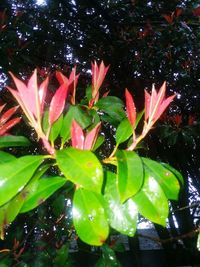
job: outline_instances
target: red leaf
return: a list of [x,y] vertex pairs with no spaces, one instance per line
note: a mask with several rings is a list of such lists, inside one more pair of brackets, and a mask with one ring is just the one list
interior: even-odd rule
[[149,117],[150,104],[151,100],[151,96],[145,89],[145,120],[146,122]]
[[171,15],[163,15],[163,16],[168,23],[171,24],[173,21],[173,16]]
[[85,139],[84,145],[84,149],[87,150],[91,150],[93,147],[95,143],[98,136],[99,131],[101,126],[101,122],[99,122],[87,135]]
[[84,134],[82,129],[78,123],[74,120],[72,121],[71,130],[71,134],[72,146],[78,149],[83,149],[84,147]]
[[133,128],[134,128],[136,120],[136,109],[132,96],[128,90],[127,88],[125,91],[126,105],[126,109],[128,118]]
[[165,99],[162,103],[158,108],[158,109],[155,114],[154,119],[155,122],[162,114],[169,105],[173,100],[174,99],[176,95],[175,94]]
[[177,17],[181,15],[183,13],[183,9],[181,8],[176,8],[175,13],[176,18]]
[[9,121],[1,127],[0,128],[0,136],[1,136],[7,133],[9,129],[16,125],[16,124],[20,122],[21,118],[17,117],[18,118],[15,118]]
[[16,107],[13,107],[8,110],[1,116],[0,121],[0,125],[3,124],[8,121],[11,116],[15,113],[18,108],[18,106],[14,106]]
[[65,83],[58,88],[53,97],[50,104],[49,113],[49,124],[52,125],[59,117],[60,116],[64,109],[66,99],[68,92],[68,85]]
[[200,6],[194,9],[193,10],[192,12],[194,16],[200,16]]
[[69,79],[59,71],[56,71],[56,77],[60,85],[62,85],[64,83],[68,83],[69,81]]

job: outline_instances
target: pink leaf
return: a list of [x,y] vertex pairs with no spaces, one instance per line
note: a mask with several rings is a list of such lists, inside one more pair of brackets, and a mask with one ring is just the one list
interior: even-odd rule
[[156,105],[159,106],[160,106],[160,105],[163,101],[165,97],[166,87],[166,82],[164,82],[159,90],[158,94],[157,95],[157,99],[156,103],[157,101]]
[[[28,90],[27,86],[20,80],[17,78],[11,73],[10,74],[18,90],[21,100],[24,104],[24,105],[28,111],[32,113],[34,115],[36,115],[35,95],[33,95],[33,91],[29,92],[31,90]],[[32,77],[34,75],[33,73]]]
[[17,117],[18,118],[15,118],[9,121],[1,127],[0,128],[0,136],[1,136],[7,133],[9,129],[16,125],[16,124],[20,122],[21,118]]
[[146,122],[149,117],[150,105],[151,100],[151,96],[145,89],[145,120]]
[[6,105],[7,104],[4,104],[0,105],[0,114],[1,112],[4,108]]
[[65,83],[58,88],[53,97],[50,104],[49,113],[49,124],[52,125],[59,117],[60,116],[64,109],[66,99],[68,92],[68,85]]
[[38,91],[40,106],[40,112],[42,116],[44,108],[44,107],[46,95],[47,94],[47,90],[49,81],[49,77],[47,77],[41,84],[39,87],[39,93]]
[[6,123],[4,122],[8,121],[11,116],[15,113],[18,108],[18,106],[14,106],[16,107],[13,107],[8,110],[1,116],[0,121],[0,125]]
[[154,121],[158,120],[158,119],[169,105],[173,100],[174,99],[176,95],[175,94],[165,99],[162,103],[158,108],[157,112],[156,112],[154,117]]
[[[109,68],[109,66],[105,67],[103,60],[100,64],[100,66],[97,65],[96,60],[93,64],[92,62],[92,97],[95,98],[104,80],[106,75]],[[95,99],[96,101],[99,99]]]
[[83,149],[84,147],[84,134],[82,129],[78,123],[74,120],[72,121],[71,130],[71,134],[72,146],[78,149]]
[[84,149],[87,150],[91,150],[93,147],[95,143],[98,136],[99,131],[101,126],[101,122],[99,122],[87,135],[85,139],[84,145]]
[[68,83],[69,81],[69,79],[59,71],[56,71],[56,77],[60,85],[62,85],[64,83]]
[[128,90],[127,88],[125,91],[126,105],[126,109],[128,118],[133,128],[134,128],[136,120],[136,109],[132,96]]

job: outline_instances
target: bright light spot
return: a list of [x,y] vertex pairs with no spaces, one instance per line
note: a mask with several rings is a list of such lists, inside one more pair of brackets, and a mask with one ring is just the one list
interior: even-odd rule
[[36,4],[42,6],[47,5],[46,0],[36,0]]

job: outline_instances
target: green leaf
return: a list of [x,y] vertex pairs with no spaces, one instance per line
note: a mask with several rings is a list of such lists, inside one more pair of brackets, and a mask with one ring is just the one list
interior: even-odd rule
[[64,245],[59,249],[56,250],[56,256],[54,260],[53,261],[54,267],[74,267],[72,266],[74,265],[70,264],[69,257],[69,244],[65,244],[67,245]]
[[200,251],[200,232],[198,233],[197,244],[197,250]]
[[96,157],[91,151],[81,150],[76,149],[71,147],[67,148],[59,151],[57,151],[56,158],[58,166],[65,176],[68,179],[77,185],[78,185],[84,188],[95,192],[100,193],[103,181],[103,172],[101,163],[100,163]]
[[73,206],[72,210],[74,226],[77,233],[81,240],[88,244],[96,246],[101,246],[105,241],[109,233],[109,228],[106,217],[104,209],[102,205],[102,201],[101,196],[91,191],[79,188],[75,192],[73,200]]
[[3,163],[16,159],[15,156],[12,155],[12,154],[2,151],[0,151],[0,164]]
[[49,126],[48,117],[49,119],[49,111],[47,110],[43,113],[42,122],[42,128],[45,134],[47,133]]
[[105,244],[101,247],[102,251],[102,256],[98,262],[96,263],[95,267],[121,267],[121,265],[117,259],[115,254],[114,250],[110,248],[107,244]]
[[121,202],[123,202],[137,193],[140,189],[142,185],[143,181],[143,167],[142,162],[140,158],[136,153],[132,151],[118,150],[116,154],[117,160],[117,170],[118,188],[120,196]]
[[128,119],[126,118],[122,120],[117,128],[116,133],[116,142],[119,146],[119,144],[124,142],[132,135],[133,131],[132,127]]
[[87,86],[86,91],[86,97],[89,102],[92,98],[92,86],[90,85],[91,86]]
[[24,187],[31,178],[35,171],[42,162],[43,160],[43,156],[26,156],[4,163],[0,164],[1,175],[0,178],[0,206],[4,204],[8,201],[23,189]]
[[60,133],[60,135],[62,139],[62,143],[63,143],[67,142],[70,138],[71,134],[70,135],[71,128],[71,124],[73,119],[75,119],[81,127],[83,130],[91,124],[91,119],[87,112],[83,110],[80,106],[76,105],[77,106],[70,106],[68,111],[66,115],[64,117],[62,127]]
[[184,179],[180,172],[174,168],[170,165],[166,163],[161,163],[162,165],[176,176],[181,184],[182,185],[184,185]]
[[113,96],[109,96],[102,98],[97,102],[95,106],[107,113],[111,118],[118,122],[120,122],[126,115],[124,109],[124,104],[122,100],[117,97]]
[[9,135],[5,136],[1,136],[0,139],[0,148],[7,147],[15,147],[24,146],[22,147],[30,146],[31,144],[30,142],[26,137],[22,136],[16,136]]
[[123,205],[120,201],[120,197],[117,188],[117,183],[116,176],[114,173],[110,172],[106,172],[106,181],[104,197],[105,201],[105,208],[111,227],[123,234],[125,235],[132,236],[134,235],[136,230],[137,224],[138,212],[137,207],[133,201],[132,199],[128,199]]
[[137,112],[137,116],[135,126],[134,128],[136,129],[144,114],[144,110],[140,111],[138,114]]
[[92,150],[92,151],[96,151],[104,142],[105,141],[105,137],[101,135],[99,135]]
[[62,127],[63,119],[63,114],[61,114],[61,116],[59,118],[53,125],[50,132],[49,138],[52,143],[54,142],[60,133]]
[[19,212],[23,204],[24,199],[23,195],[19,194],[16,196],[11,200],[2,206],[0,208],[0,235],[3,239],[4,233],[4,227],[8,224],[10,223],[15,219]]
[[146,172],[148,172],[150,177],[151,175],[159,184],[162,188],[165,194],[168,199],[177,200],[180,188],[179,182],[173,172],[166,168],[161,164],[157,162],[147,158],[142,158],[142,160],[144,164]]
[[144,184],[142,188],[136,195],[132,197],[132,199],[136,204],[140,213],[141,214],[148,219],[158,224],[165,226],[166,224],[166,220],[168,216],[168,201],[162,189],[156,180],[152,177],[150,173],[145,171],[145,179]]
[[33,209],[38,206],[42,203],[56,191],[66,183],[66,179],[62,177],[58,176],[54,176],[56,177],[47,177],[36,180],[30,183],[27,189],[24,190],[25,198],[24,204],[23,205],[19,213],[23,213]]

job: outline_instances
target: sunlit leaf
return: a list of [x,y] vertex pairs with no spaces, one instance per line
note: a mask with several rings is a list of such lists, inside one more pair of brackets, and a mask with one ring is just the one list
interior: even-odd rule
[[136,195],[132,197],[133,202],[134,201],[138,208],[139,213],[151,221],[161,225],[165,226],[169,208],[168,207],[168,201],[164,193],[159,184],[149,173],[145,171],[145,179],[144,184],[141,189]]
[[97,195],[97,194],[88,190],[83,189],[79,188],[75,192],[73,200],[73,208],[72,210],[74,226],[76,230],[78,235],[82,241],[91,245],[100,246],[104,243],[108,235],[109,231],[107,220],[103,206],[102,207],[101,195]]
[[137,193],[140,189],[142,185],[143,181],[143,167],[142,162],[140,158],[136,153],[132,151],[118,150],[116,154],[117,160],[117,166],[118,164],[117,171],[118,189],[119,191],[121,202],[127,201],[126,200]]
[[75,148],[79,149],[83,149],[84,147],[84,139],[85,139],[83,131],[81,127],[76,121],[76,120],[73,119],[71,127],[71,138],[72,146]]
[[56,158],[58,166],[63,173],[67,179],[71,181],[77,185],[89,190],[100,193],[103,181],[103,172],[101,164],[93,153],[89,151],[83,150],[78,150],[74,148],[70,147],[56,152]]
[[116,174],[115,174],[111,172],[107,172],[106,175],[106,180],[104,197],[105,201],[105,208],[111,227],[123,234],[129,236],[133,236],[136,230],[137,224],[138,212],[137,207],[133,201],[132,199],[128,199],[124,204],[121,203],[119,193],[117,189],[117,185]]
[[15,156],[9,153],[2,151],[0,151],[0,164],[3,163],[10,161],[15,159]]
[[153,177],[159,184],[163,190],[167,198],[170,199],[177,200],[180,188],[179,182],[173,172],[166,168],[161,164],[157,162],[147,158],[142,158],[142,160],[144,164],[146,173],[149,173],[149,176]]
[[63,111],[64,107],[68,92],[68,84],[62,84],[57,90],[54,95],[51,101],[49,109],[49,124],[52,125],[60,116]]
[[166,163],[162,163],[163,166],[174,174],[178,179],[182,186],[183,184],[184,186],[184,179],[180,172],[174,168],[170,165]]
[[8,201],[23,189],[24,187],[31,178],[35,171],[42,162],[43,160],[43,156],[26,156],[4,163],[0,165],[1,172],[0,181],[0,206],[4,204]]

